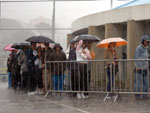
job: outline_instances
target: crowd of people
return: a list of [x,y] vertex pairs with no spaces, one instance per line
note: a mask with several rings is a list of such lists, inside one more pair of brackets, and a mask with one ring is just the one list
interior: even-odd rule
[[[68,59],[67,60],[66,55],[63,51],[63,47],[62,49],[61,45],[56,43],[53,48],[51,48],[49,43],[44,43],[44,49],[40,46],[37,47],[37,44],[32,42],[30,47],[25,47],[22,49],[17,49],[13,50],[10,54],[7,62],[9,78],[9,88],[13,88],[15,91],[19,89],[23,90],[26,92],[30,92],[27,94],[32,95],[36,93],[40,93],[41,94],[46,92],[46,90],[63,90],[64,88],[64,82],[65,70],[69,70],[71,78],[71,90],[74,91],[87,91],[89,86],[87,85],[89,85],[88,80],[90,83],[90,68],[89,68],[87,60],[89,60],[94,59],[95,55],[94,51],[91,50],[92,42],[85,41],[81,40],[76,46],[75,42],[70,43],[70,50]],[[86,94],[88,98],[88,94],[80,93],[73,93],[79,98],[83,98],[87,97],[85,96]],[[79,63],[75,62],[68,63],[64,62],[64,63],[58,61],[68,61],[66,60],[73,61],[84,61]],[[55,62],[49,63],[50,62],[45,63],[45,61],[57,61],[55,64]],[[44,75],[46,74],[47,76]]]
[[[60,44],[56,43],[53,48],[51,48],[49,43],[44,43],[44,49],[40,46],[37,47],[36,43],[31,42],[31,46],[30,47],[26,47],[20,50],[21,49],[16,49],[11,52],[9,56],[7,64],[8,68],[9,80],[9,88],[13,88],[15,91],[19,89],[23,90],[29,94],[30,95],[32,95],[36,93],[40,94],[44,94],[47,90],[55,90],[55,91],[64,89],[64,85],[65,71],[69,69],[69,75],[71,79],[71,89],[69,89],[73,92],[73,96],[74,96],[80,99],[81,98],[88,98],[89,96],[87,92],[85,91],[89,91],[91,76],[91,66],[88,60],[92,60],[95,59],[95,54],[93,50],[92,49],[92,42],[90,41],[85,41],[81,40],[77,43],[73,42],[70,43],[70,47],[69,56],[67,60],[66,54],[63,51],[63,49]],[[139,63],[139,62],[135,61],[136,70],[135,75],[135,91],[140,91],[141,74],[143,80],[144,92],[148,92],[147,70],[146,71],[147,65],[148,67],[147,62],[143,63]],[[107,87],[107,91],[110,92],[112,87],[114,77],[118,71],[118,64],[115,60],[114,62],[106,62],[107,77],[108,79]],[[142,39],[142,43],[136,48],[135,55],[135,59],[148,59],[147,44],[148,46],[149,37],[147,36],[143,36]],[[109,59],[113,60],[118,59],[117,53],[114,48],[115,48],[116,43],[115,42],[111,42],[108,47],[104,52],[104,59]],[[140,95],[136,95],[137,99],[141,98]],[[79,91],[84,91],[87,93],[77,92]],[[61,62],[64,61],[70,61],[69,63],[65,62]],[[49,61],[51,62],[46,62]],[[114,68],[116,69],[111,69]],[[47,76],[44,75],[46,74]],[[111,81],[112,78],[112,83]],[[147,96],[143,97],[144,98]]]
[[[55,61],[62,60],[60,61],[66,60],[66,56],[64,52],[60,50],[62,49],[62,48],[60,44],[55,44],[54,49],[50,48],[49,43],[45,43],[45,48],[39,47],[36,46],[36,43],[31,43],[31,47],[26,47],[22,49],[17,49],[13,50],[10,54],[7,62],[9,77],[9,88],[14,88],[12,89],[17,90],[18,88],[27,92],[31,92],[28,94],[32,94],[36,91],[38,91],[38,93],[42,93],[45,92],[45,61]],[[51,73],[49,68],[46,69],[48,75],[47,80],[48,81],[50,81],[52,72]]]

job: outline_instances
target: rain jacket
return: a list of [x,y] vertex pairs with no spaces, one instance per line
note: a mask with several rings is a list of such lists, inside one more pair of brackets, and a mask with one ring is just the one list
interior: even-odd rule
[[53,53],[52,47],[51,49],[50,46],[47,50],[43,50],[42,53],[42,64],[45,64],[45,61],[50,61],[51,54]]
[[[76,51],[75,53],[76,49],[77,48],[74,48],[70,50],[69,53],[69,59],[68,60],[72,61],[76,61]],[[70,70],[74,70],[76,65],[75,66],[75,62],[70,62],[72,63],[68,63],[68,69]]]
[[35,55],[33,50],[30,48],[27,50],[27,62],[28,70],[30,70],[34,71],[35,69],[35,63],[34,63],[37,58],[37,55]]
[[[136,49],[134,58],[137,59],[148,59],[148,51],[146,47],[143,46],[145,45],[140,44],[142,45],[139,45]],[[135,61],[135,64],[136,68],[141,69],[147,69],[148,65],[149,65],[148,62],[149,61]]]
[[28,72],[27,62],[27,58],[24,51],[21,51],[20,55],[18,59],[18,63],[21,67],[21,74],[24,72]]
[[[41,63],[44,64],[45,64],[45,61],[51,61],[51,55],[53,52],[52,48],[48,47],[47,51],[45,48],[42,52],[41,55]],[[48,63],[47,62],[46,66],[49,71],[50,68],[50,64]]]
[[[60,75],[64,74],[64,72],[66,69],[66,63],[62,63],[60,62],[58,63],[51,63],[51,70],[54,76],[55,75]],[[51,61],[66,61],[66,56],[64,52],[62,51],[61,50],[59,54],[55,53],[57,52],[55,51],[54,50],[51,56]]]
[[89,48],[86,48],[84,49],[86,53],[85,55],[82,51],[83,51],[82,44],[83,46],[83,40],[80,40],[77,46],[76,51],[76,55],[77,61],[81,61],[90,60],[91,59],[90,52],[88,49]]

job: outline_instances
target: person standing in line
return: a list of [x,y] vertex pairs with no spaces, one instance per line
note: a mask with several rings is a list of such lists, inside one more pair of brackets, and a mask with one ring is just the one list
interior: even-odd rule
[[12,63],[12,56],[14,51],[12,51],[9,55],[8,59],[7,60],[7,65],[8,79],[8,88],[11,88],[11,77]]
[[21,81],[20,68],[20,66],[18,62],[18,59],[20,55],[20,50],[16,49],[15,50],[15,51],[12,57],[12,70],[13,68],[12,73],[12,88],[16,91],[17,91],[17,87],[18,88]]
[[[43,50],[41,53],[42,63],[42,77],[43,83],[42,81],[43,85],[43,93],[46,93],[46,89],[48,90],[52,90],[53,86],[52,79],[52,74],[50,70],[50,64],[48,63],[47,62],[45,67],[45,61],[51,61],[51,54],[53,53],[53,49],[51,48],[49,43],[44,43],[45,48]],[[47,88],[46,87],[45,79],[47,79]],[[45,72],[47,74],[47,78],[45,78]]]
[[[142,82],[142,86],[143,92],[148,92],[148,71],[147,71],[149,66],[148,61],[136,61],[134,62],[135,64],[135,75],[134,90],[136,92],[140,92],[141,84]],[[134,58],[137,59],[148,59],[148,52],[147,47],[150,41],[150,37],[146,35],[145,35],[141,37],[141,44],[138,46],[137,47],[135,51],[135,55]],[[141,95],[139,94],[135,94],[135,98],[136,100],[140,100],[141,98],[146,99],[147,99],[147,95],[145,94]]]
[[28,95],[34,95],[35,94],[36,86],[36,81],[35,66],[35,61],[37,58],[36,43],[31,42],[31,48],[28,48],[27,55],[27,62],[29,75],[27,76],[29,77],[28,81],[29,79],[28,83],[28,87],[29,91]]
[[28,70],[27,61],[26,52],[26,48],[23,48],[23,50],[21,50],[20,55],[18,59],[18,64],[20,65],[21,69],[20,68],[21,80],[21,89],[25,91],[25,93],[28,89],[27,90],[27,85],[28,81],[27,83],[28,79]]
[[[90,52],[87,48],[87,46],[85,42],[82,41],[84,40],[80,40],[78,43],[76,50],[76,55],[77,61],[79,61],[77,65],[77,69],[76,72],[78,72],[77,76],[76,80],[77,78],[77,83],[76,83],[78,87],[77,86],[77,91],[87,91],[88,83],[88,79],[87,81],[88,77],[88,64],[87,60],[90,60],[91,59]],[[77,93],[77,98],[79,99],[84,98],[82,99],[86,98],[84,93]]]
[[[71,89],[72,91],[76,91],[76,86],[77,88],[76,84],[75,80],[76,82],[75,74],[77,73],[75,72],[76,68],[76,62],[72,62],[68,64],[69,73],[71,73],[69,75],[71,79]],[[69,57],[68,60],[71,61],[76,61],[76,51],[75,53],[76,49],[75,44],[74,42],[71,42],[70,45]],[[75,95],[76,97],[76,93],[72,93],[74,97]]]
[[111,60],[114,62],[108,62],[106,63],[107,75],[108,80],[107,87],[107,91],[110,92],[112,87],[113,87],[113,83],[115,76],[118,71],[118,64],[119,63],[115,62],[113,60],[117,59],[117,53],[115,49],[114,50],[116,43],[114,42],[110,42],[112,43],[109,43],[108,47],[104,52],[104,59],[108,59]]
[[51,66],[52,75],[53,83],[53,89],[56,90],[63,90],[64,81],[64,77],[66,68],[66,63],[61,63],[61,62],[62,61],[66,61],[67,60],[66,57],[65,53],[61,50],[63,49],[60,44],[56,43],[53,49],[53,53],[51,57],[51,61],[59,61],[61,61],[60,62],[57,63],[52,63]]
[[43,87],[42,74],[42,58],[41,54],[42,52],[42,48],[39,46],[37,49],[38,55],[37,59],[35,61],[36,77],[36,81],[37,91],[38,94],[43,94]]
[[[91,73],[92,62],[89,62],[88,65],[88,77],[87,75],[88,79],[87,77],[88,83],[87,82],[88,87],[87,85],[87,91],[91,90],[90,89]],[[91,59],[88,60],[94,60],[95,58],[95,53],[92,49],[92,42],[90,41],[87,42],[87,48],[89,52],[90,50],[90,53]],[[85,98],[89,98],[89,94],[87,93],[85,93]]]

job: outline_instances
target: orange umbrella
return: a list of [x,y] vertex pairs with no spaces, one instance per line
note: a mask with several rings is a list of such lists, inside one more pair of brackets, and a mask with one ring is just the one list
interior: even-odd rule
[[97,47],[104,48],[108,48],[109,43],[111,43],[115,42],[115,47],[117,47],[122,46],[127,44],[127,41],[119,37],[115,37],[117,38],[108,38],[101,41],[95,46]]

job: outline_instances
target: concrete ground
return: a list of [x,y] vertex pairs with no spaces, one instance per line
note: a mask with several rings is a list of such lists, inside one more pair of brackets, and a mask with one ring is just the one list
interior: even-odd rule
[[41,95],[28,96],[28,95],[18,91],[16,92],[10,89],[7,89],[7,84],[5,83],[0,83],[0,113],[150,113],[150,99],[137,101],[134,99],[134,95],[120,95],[121,98],[118,98],[117,102],[114,102],[110,99],[105,102],[103,102],[103,100],[105,96],[104,94],[91,94],[89,99],[77,99],[69,96],[69,94],[62,94],[52,95],[50,94],[46,99]]

